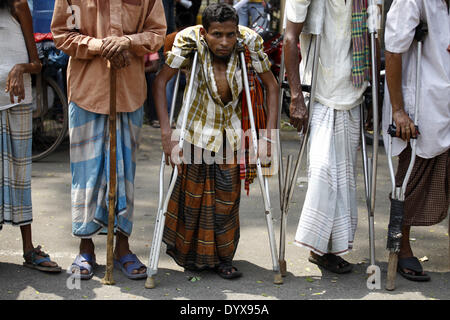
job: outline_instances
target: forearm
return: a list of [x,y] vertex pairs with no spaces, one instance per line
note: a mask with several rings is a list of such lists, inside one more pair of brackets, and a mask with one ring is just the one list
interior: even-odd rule
[[298,50],[299,36],[303,27],[303,24],[295,24],[289,21],[288,21],[285,35],[284,46],[284,50],[285,66],[292,99],[297,99],[304,94],[302,92],[300,77],[299,72],[299,63],[300,63]]
[[41,63],[39,59],[35,41],[33,31],[33,23],[32,16],[26,1],[22,1],[20,2],[16,2],[14,9],[14,15],[19,21],[24,38],[26,46],[29,59],[30,62],[16,65],[16,68],[22,73],[36,74],[40,73],[42,67]]
[[153,95],[153,99],[155,102],[156,113],[158,117],[161,128],[161,136],[170,135],[172,130],[171,130],[168,112],[167,111],[167,104],[166,89],[167,83],[166,79],[159,76],[157,76],[153,82],[152,91]]
[[71,18],[70,9],[68,13],[68,2],[65,0],[56,0],[55,4],[53,17],[51,25],[51,29],[56,47],[71,56],[78,59],[92,59],[101,54],[102,40],[82,34],[69,28],[68,22]]
[[386,79],[390,97],[392,108],[393,113],[400,110],[404,110],[404,102],[402,92],[402,54],[392,53],[387,51],[385,52],[386,60]]
[[17,64],[16,67],[19,68],[20,72],[23,74],[27,73],[30,74],[36,74],[40,73],[42,66],[42,65],[39,60],[34,62],[21,64]]
[[277,129],[278,115],[279,92],[277,82],[270,70],[267,75],[267,79],[268,77],[270,81],[266,81],[265,86],[267,94],[266,96],[267,114],[266,127],[268,131],[266,135],[270,136],[270,130]]

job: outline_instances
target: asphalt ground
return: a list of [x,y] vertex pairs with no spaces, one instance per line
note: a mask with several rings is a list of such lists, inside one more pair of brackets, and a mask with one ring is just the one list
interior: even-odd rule
[[[380,147],[377,186],[375,218],[376,264],[381,270],[380,289],[368,289],[366,269],[369,265],[368,223],[360,155],[358,159],[358,202],[359,218],[354,250],[343,258],[356,265],[350,274],[338,275],[326,271],[307,261],[308,250],[294,246],[293,241],[307,185],[304,163],[296,186],[288,217],[286,252],[288,274],[282,285],[275,285],[262,199],[258,184],[252,184],[249,197],[242,191],[240,214],[241,236],[235,258],[235,265],[243,273],[243,277],[234,281],[224,280],[211,271],[196,272],[186,271],[167,256],[162,246],[156,289],[144,289],[144,281],[128,280],[118,269],[114,270],[115,286],[105,286],[101,281],[105,273],[106,253],[106,236],[99,235],[94,238],[99,266],[92,280],[74,283],[65,272],[56,275],[48,274],[22,267],[22,243],[19,229],[6,224],[0,232],[0,300],[140,300],[144,299],[159,300],[307,300],[361,299],[374,300],[413,299],[421,300],[438,299],[446,300],[450,298],[450,266],[449,255],[448,218],[438,225],[413,228],[411,234],[413,250],[416,256],[423,259],[423,267],[433,280],[426,283],[411,282],[397,275],[396,291],[385,291],[388,253],[385,248],[390,205],[388,198],[391,186],[384,147]],[[78,252],[79,240],[71,235],[70,191],[71,179],[68,146],[67,142],[53,154],[40,162],[33,163],[32,188],[34,219],[32,226],[34,245],[40,244],[63,269],[68,269]],[[133,234],[130,239],[131,249],[147,264],[155,223],[158,201],[159,166],[161,156],[160,131],[145,124],[143,129],[135,182],[135,214]],[[279,244],[280,213],[278,191],[278,176],[272,176],[269,181],[276,237]],[[281,134],[283,145],[283,158],[290,154],[296,157],[300,142],[295,131],[283,130]]]

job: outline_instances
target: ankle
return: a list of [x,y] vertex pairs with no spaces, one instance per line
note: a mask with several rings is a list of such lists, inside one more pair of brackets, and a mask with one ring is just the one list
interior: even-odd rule
[[80,245],[79,249],[80,253],[85,253],[94,254],[95,250],[95,247],[93,242],[92,239],[82,239],[80,243]]
[[27,244],[25,245],[24,243],[23,249],[23,253],[25,254],[29,253],[29,252],[34,250],[34,246],[31,244]]

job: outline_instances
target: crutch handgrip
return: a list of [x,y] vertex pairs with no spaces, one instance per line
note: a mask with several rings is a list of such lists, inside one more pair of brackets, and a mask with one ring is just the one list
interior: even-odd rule
[[[390,124],[388,128],[387,132],[390,136],[394,138],[398,136],[396,134],[397,128],[395,124]],[[411,139],[417,139],[418,135],[420,134],[419,130],[419,126],[416,125],[415,128],[417,135],[415,137],[411,136]]]
[[416,29],[414,39],[419,42],[422,42],[428,33],[428,27],[426,22],[421,21],[417,28]]

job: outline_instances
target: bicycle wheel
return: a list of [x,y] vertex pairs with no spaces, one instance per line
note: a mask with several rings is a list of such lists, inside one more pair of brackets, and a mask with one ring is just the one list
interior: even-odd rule
[[36,107],[33,113],[33,131],[32,154],[32,161],[37,161],[46,157],[54,151],[59,146],[66,136],[68,125],[68,105],[66,96],[61,89],[55,80],[49,77],[43,77],[42,82],[42,88],[41,92],[36,92],[36,101],[40,101],[40,103],[36,103]]

